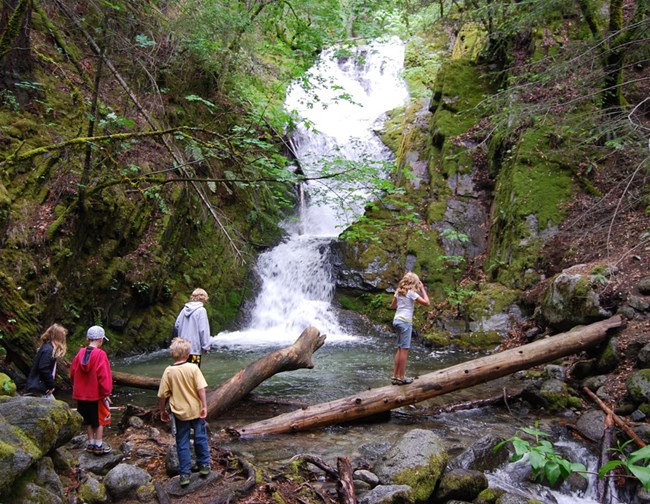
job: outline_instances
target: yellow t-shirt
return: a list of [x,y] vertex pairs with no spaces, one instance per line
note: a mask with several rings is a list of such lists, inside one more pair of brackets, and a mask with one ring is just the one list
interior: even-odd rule
[[171,365],[166,368],[161,379],[158,393],[158,397],[163,398],[168,398],[172,412],[176,418],[186,421],[199,418],[201,406],[201,402],[199,396],[199,390],[203,388],[207,388],[207,383],[199,367],[194,364],[185,362],[183,363]]

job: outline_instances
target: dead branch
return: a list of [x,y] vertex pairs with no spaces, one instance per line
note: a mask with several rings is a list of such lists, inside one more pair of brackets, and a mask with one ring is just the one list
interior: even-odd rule
[[624,420],[623,420],[617,415],[597,396],[589,389],[587,387],[583,387],[583,389],[588,396],[593,399],[596,403],[606,414],[611,415],[614,421],[630,438],[634,440],[636,444],[640,447],[647,446],[638,436],[627,424]]

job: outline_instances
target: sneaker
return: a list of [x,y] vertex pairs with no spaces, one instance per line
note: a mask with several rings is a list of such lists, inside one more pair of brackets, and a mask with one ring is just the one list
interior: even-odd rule
[[102,443],[102,444],[98,446],[96,444],[93,448],[93,453],[96,455],[103,455],[108,454],[112,452],[112,447],[106,443]]
[[202,465],[200,466],[199,467],[199,473],[200,477],[204,478],[208,476],[210,473],[210,466],[208,465]]
[[409,377],[403,377],[405,378],[401,379],[401,385],[404,385],[413,383],[414,379]]
[[88,443],[85,448],[85,451],[90,453],[94,453],[95,451],[95,445],[90,443]]
[[181,474],[179,478],[179,483],[182,488],[186,487],[190,484],[191,480],[191,475],[189,474]]

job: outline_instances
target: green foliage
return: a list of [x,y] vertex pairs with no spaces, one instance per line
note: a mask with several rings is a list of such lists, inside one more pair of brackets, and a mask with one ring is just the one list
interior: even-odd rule
[[457,287],[446,285],[443,288],[447,300],[451,305],[456,306],[461,306],[465,302],[467,298],[473,296],[477,292],[474,290],[458,286]]
[[562,481],[569,477],[574,471],[585,477],[586,468],[583,464],[571,462],[557,454],[552,443],[546,439],[550,435],[538,429],[538,424],[536,423],[535,427],[527,427],[520,429],[525,433],[534,437],[534,444],[517,436],[514,436],[498,444],[494,448],[495,453],[508,443],[512,443],[515,452],[509,461],[512,463],[516,462],[528,455],[528,462],[531,466],[533,478],[540,481],[548,480],[551,485],[555,485],[558,480]]
[[650,491],[650,446],[643,447],[627,455],[625,448],[633,441],[629,440],[616,448],[609,450],[615,453],[620,457],[618,460],[611,460],[600,469],[598,474],[600,478],[606,477],[607,473],[618,467],[622,468],[628,473],[638,479],[646,491]]

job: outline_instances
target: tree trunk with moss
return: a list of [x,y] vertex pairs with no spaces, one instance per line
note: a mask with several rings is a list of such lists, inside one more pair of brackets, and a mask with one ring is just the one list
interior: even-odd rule
[[579,352],[604,340],[610,330],[622,326],[623,322],[620,316],[614,316],[609,319],[579,328],[496,354],[474,360],[421,376],[410,385],[400,386],[389,386],[367,390],[352,396],[312,406],[241,427],[228,429],[228,433],[236,437],[247,438],[266,435],[300,431],[349,422],[426,400],[431,398],[493,380],[533,366],[553,361],[559,358]]

